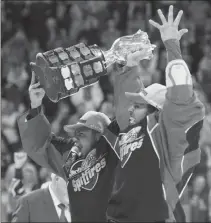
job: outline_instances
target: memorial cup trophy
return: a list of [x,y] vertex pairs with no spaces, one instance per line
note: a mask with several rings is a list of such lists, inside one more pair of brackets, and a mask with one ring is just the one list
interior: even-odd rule
[[101,76],[106,75],[108,67],[115,63],[126,65],[128,55],[145,49],[146,55],[144,59],[151,59],[153,55],[152,52],[156,46],[150,43],[147,33],[140,30],[138,30],[135,34],[121,37],[116,40],[108,51],[102,51],[97,45],[87,46],[86,44],[82,43],[66,48],[58,48],[42,53],[38,53],[36,57],[36,63],[31,63],[31,67],[40,81],[41,85],[45,90],[46,94],[51,101],[56,102],[79,91],[79,89],[88,86],[97,82]]

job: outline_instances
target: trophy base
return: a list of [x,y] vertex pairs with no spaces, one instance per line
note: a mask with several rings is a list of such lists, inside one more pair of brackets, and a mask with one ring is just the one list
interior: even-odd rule
[[[55,103],[62,99],[70,96],[78,92],[82,88],[95,84],[99,80],[100,76],[106,75],[107,71],[105,64],[105,59],[102,52],[97,45],[94,45],[89,48],[83,44],[79,44],[74,47],[66,48],[68,49],[59,48],[42,53],[38,53],[36,56],[36,63],[31,63],[31,67],[40,81],[41,85],[44,89],[47,96],[51,101]],[[81,59],[78,62],[77,59]]]
[[59,101],[59,100],[62,96],[60,92],[55,91],[55,89],[53,77],[52,75],[45,75],[46,72],[43,72],[42,68],[38,66],[35,64],[31,63],[31,68],[34,72],[38,79],[40,83],[40,87],[44,88],[46,94],[51,101],[55,103]]

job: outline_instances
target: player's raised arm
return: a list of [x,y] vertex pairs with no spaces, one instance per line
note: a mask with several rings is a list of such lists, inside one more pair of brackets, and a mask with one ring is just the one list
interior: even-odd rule
[[[200,150],[198,145],[199,139],[199,134],[203,123],[204,113],[204,106],[197,98],[193,90],[192,77],[186,63],[182,58],[180,46],[179,42],[183,34],[187,32],[187,29],[178,30],[178,28],[183,12],[179,11],[178,15],[173,20],[173,6],[169,6],[168,19],[165,18],[161,10],[157,10],[162,23],[162,25],[150,20],[150,24],[157,28],[160,32],[162,40],[166,48],[168,60],[168,63],[166,69],[166,85],[167,89],[166,98],[162,111],[160,120],[160,124],[165,130],[165,140],[167,140],[169,145],[168,150],[172,174],[176,182],[179,182],[185,171],[189,169],[189,166],[194,166],[195,162],[200,162]],[[183,162],[184,154],[189,151],[194,152],[193,156],[196,158],[194,162]],[[184,163],[188,164],[187,166],[183,166]]]
[[166,69],[166,85],[168,89],[167,97],[172,101],[178,100],[182,102],[186,102],[192,97],[193,93],[192,78],[189,70],[185,62],[182,57],[181,53],[180,44],[180,40],[183,35],[189,31],[187,29],[183,29],[179,30],[178,28],[183,12],[181,9],[174,20],[173,13],[173,6],[170,6],[169,9],[168,18],[166,19],[160,9],[158,11],[159,16],[162,22],[162,26],[156,22],[149,20],[149,23],[155,27],[160,31],[161,38],[165,46],[167,53],[167,61],[168,63]]
[[142,82],[140,73],[139,62],[145,58],[149,49],[146,48],[141,51],[138,51],[134,53],[128,55],[126,65],[123,67],[117,64],[118,70],[115,75],[114,80],[114,99],[115,115],[119,126],[121,130],[125,129],[129,124],[129,119],[130,115],[128,110],[131,105],[131,103],[129,99],[125,96],[125,92],[138,92],[143,88],[144,88],[143,82]]
[[[30,158],[40,165],[49,169],[56,174],[64,178],[65,176],[63,169],[64,160],[61,152],[59,146],[63,146],[57,142],[55,146],[53,142],[55,138],[51,131],[51,126],[47,119],[43,113],[42,108],[42,101],[45,94],[44,89],[40,87],[40,83],[36,81],[35,73],[32,73],[31,83],[29,87],[29,94],[31,105],[31,109],[22,115],[18,119],[18,125],[21,139],[23,148]],[[70,141],[69,149],[73,145]]]

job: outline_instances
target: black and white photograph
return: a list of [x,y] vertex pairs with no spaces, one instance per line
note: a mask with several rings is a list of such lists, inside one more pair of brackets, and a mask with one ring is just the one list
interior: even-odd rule
[[1,222],[87,222],[106,222],[110,223],[131,222],[173,223],[182,222],[211,222],[211,2],[207,0],[80,0],[1,0],[1,215]]

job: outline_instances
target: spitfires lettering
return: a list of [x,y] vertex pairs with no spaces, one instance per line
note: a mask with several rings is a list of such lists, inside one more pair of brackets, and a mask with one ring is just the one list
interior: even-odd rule
[[127,133],[122,136],[120,141],[119,142],[119,146],[123,146],[121,145],[132,142],[136,139],[138,134],[141,130],[141,128],[143,127],[140,126],[136,127],[132,129]]
[[106,164],[106,161],[105,154],[100,158],[96,159],[96,149],[94,149],[87,155],[86,159],[77,161],[77,162],[72,165],[69,175],[69,177],[72,181],[72,185],[75,192],[79,192],[82,189],[90,191],[94,189],[94,188],[97,183],[101,170],[105,168]]
[[120,142],[119,140],[120,153],[121,167],[123,168],[126,164],[131,156],[133,151],[142,147],[143,142],[145,134],[144,133],[140,134],[141,128],[142,130],[141,126],[139,126],[134,128],[127,133],[122,136]]
[[[106,164],[106,160],[107,159],[103,158],[93,166],[89,168],[88,168],[84,171],[77,175],[78,176],[73,178],[75,179],[72,179],[72,185],[75,192],[80,192],[81,190],[82,189],[90,191],[93,190],[97,183],[99,176],[100,171],[105,168]],[[79,162],[82,163],[81,159]]]

